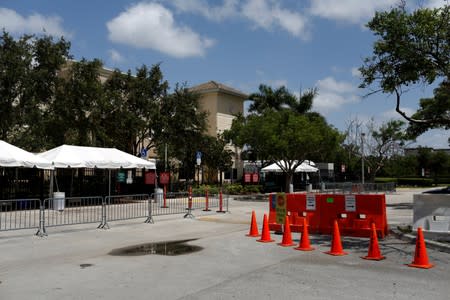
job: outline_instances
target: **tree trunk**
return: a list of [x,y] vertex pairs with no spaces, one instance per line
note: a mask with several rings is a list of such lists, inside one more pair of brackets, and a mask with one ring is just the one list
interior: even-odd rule
[[285,192],[288,193],[290,192],[290,186],[292,183],[293,177],[293,173],[291,172],[287,172],[286,175]]

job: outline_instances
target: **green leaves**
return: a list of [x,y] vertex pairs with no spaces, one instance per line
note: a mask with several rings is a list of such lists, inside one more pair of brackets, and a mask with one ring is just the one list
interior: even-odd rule
[[416,114],[409,116],[402,110],[400,101],[402,93],[405,88],[418,83],[431,84],[442,80],[440,85],[447,86],[443,82],[448,82],[450,73],[450,6],[447,4],[440,8],[434,9],[421,8],[409,14],[403,7],[384,12],[377,12],[367,26],[378,38],[373,47],[373,55],[364,59],[364,65],[359,69],[362,75],[363,80],[359,87],[364,88],[376,85],[375,91],[381,91],[385,93],[394,93],[396,97],[396,111],[412,124],[411,132],[422,133],[431,128],[448,128],[450,123],[448,103],[444,103],[436,98],[424,103]]

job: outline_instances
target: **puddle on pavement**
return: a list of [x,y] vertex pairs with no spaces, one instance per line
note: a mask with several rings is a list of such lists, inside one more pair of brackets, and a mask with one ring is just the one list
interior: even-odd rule
[[189,245],[185,243],[196,240],[197,239],[188,239],[186,240],[166,241],[154,243],[149,243],[131,246],[126,247],[112,250],[108,255],[119,256],[129,256],[152,255],[162,255],[173,256],[187,254],[199,251],[203,249],[202,247],[194,245]]

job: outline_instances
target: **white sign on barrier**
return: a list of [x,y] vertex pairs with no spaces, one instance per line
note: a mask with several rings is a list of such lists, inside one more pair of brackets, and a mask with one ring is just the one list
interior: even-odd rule
[[306,210],[316,210],[316,204],[315,195],[313,194],[307,194],[306,197]]
[[356,211],[356,202],[355,195],[345,195],[345,211],[352,212]]

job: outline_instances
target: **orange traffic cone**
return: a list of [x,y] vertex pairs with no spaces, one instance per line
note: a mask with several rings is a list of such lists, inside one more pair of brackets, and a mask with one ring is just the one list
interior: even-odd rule
[[411,267],[422,268],[428,269],[433,267],[434,265],[429,263],[428,257],[427,255],[425,243],[423,235],[422,228],[418,226],[417,233],[415,252],[414,259],[412,263],[407,265]]
[[371,228],[372,226],[372,231],[370,239],[369,246],[368,255],[361,258],[371,260],[377,260],[377,261],[385,259],[385,257],[381,255],[381,253],[379,247],[376,229],[375,223],[372,223]]
[[311,251],[315,249],[314,247],[311,247],[308,232],[308,226],[306,220],[306,218],[304,218],[303,221],[303,228],[299,245],[299,246],[293,249],[297,250],[306,251]]
[[253,237],[257,237],[259,236],[258,227],[257,227],[255,211],[252,211],[251,224],[249,231],[249,233],[245,236]]
[[285,222],[284,226],[282,242],[277,245],[279,245],[285,247],[287,247],[295,245],[292,240],[291,231],[290,229],[289,218],[287,215],[285,218]]
[[334,223],[334,228],[332,238],[331,247],[330,251],[324,252],[327,254],[336,256],[340,256],[347,255],[348,253],[343,251],[343,250],[340,237],[339,229],[337,220],[335,220]]
[[262,232],[261,239],[256,240],[259,242],[267,243],[270,242],[274,242],[273,238],[272,240],[271,238],[268,223],[267,216],[268,215],[264,214]]

